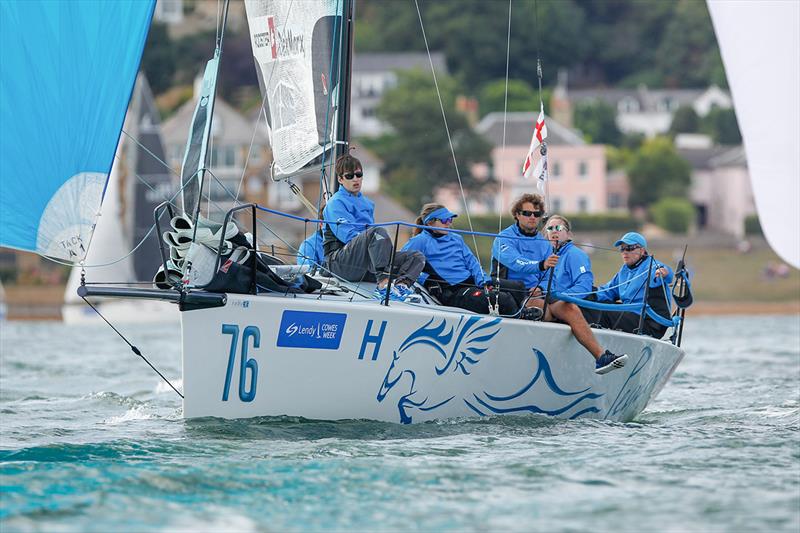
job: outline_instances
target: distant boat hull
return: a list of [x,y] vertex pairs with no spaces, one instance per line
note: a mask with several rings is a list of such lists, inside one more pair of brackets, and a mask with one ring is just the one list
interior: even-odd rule
[[[180,320],[180,312],[175,304],[161,301],[145,300],[104,300],[99,302],[93,303],[103,315],[108,320],[113,324],[150,323],[173,323],[177,326]],[[98,324],[103,322],[102,318],[90,307],[81,301],[62,305],[62,319],[64,323],[69,325],[92,324]]]
[[369,419],[405,423],[481,415],[534,413],[565,418],[594,418],[621,421],[633,420],[659,392],[684,356],[683,350],[669,343],[648,337],[608,331],[595,331],[600,343],[616,353],[627,352],[631,358],[625,368],[601,376],[594,373],[594,359],[576,342],[567,326],[470,314],[460,310],[394,303],[388,308],[376,302],[333,301],[307,297],[229,295],[226,307],[182,312],[184,416],[188,418],[210,416],[233,418],[286,415],[318,419]]

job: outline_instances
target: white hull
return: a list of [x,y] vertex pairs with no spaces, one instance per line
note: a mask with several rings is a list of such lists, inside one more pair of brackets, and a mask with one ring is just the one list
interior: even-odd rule
[[538,413],[565,418],[583,417],[625,421],[633,419],[657,395],[683,357],[683,350],[663,341],[618,332],[595,331],[603,347],[631,356],[626,367],[601,376],[594,373],[594,359],[576,342],[567,326],[469,314],[460,310],[394,303],[389,308],[370,301],[319,300],[315,297],[252,296],[231,294],[225,307],[182,312],[184,412],[186,418],[212,416],[231,418],[282,415],[298,416],[314,419],[368,419],[408,423],[437,419],[496,414]]
[[[177,305],[167,302],[147,300],[119,300],[106,299],[93,303],[106,319],[113,324],[136,323],[173,323],[177,325],[180,319],[180,312]],[[65,324],[73,325],[88,324],[98,324],[104,322],[96,312],[82,301],[62,305],[62,319]]]

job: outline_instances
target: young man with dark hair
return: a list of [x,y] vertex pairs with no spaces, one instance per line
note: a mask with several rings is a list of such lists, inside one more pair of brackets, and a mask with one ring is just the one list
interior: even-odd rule
[[[383,227],[370,227],[374,222],[374,203],[361,193],[363,174],[363,168],[360,160],[346,153],[336,160],[335,170],[340,188],[328,201],[323,213],[325,223],[323,244],[326,266],[331,273],[348,281],[377,281],[375,296],[380,299],[385,298],[388,281],[388,272],[393,246],[391,239]],[[403,300],[413,293],[412,285],[424,268],[425,258],[418,252],[403,252],[397,251],[394,260],[395,283],[390,294],[390,299]]]
[[[538,232],[539,223],[544,214],[544,202],[540,195],[527,193],[520,196],[512,205],[511,213],[515,220],[513,224],[503,230],[493,243],[492,254],[492,275],[498,275],[502,279],[521,281],[530,295],[541,295],[541,287],[546,269],[555,265],[558,261],[558,256],[554,254],[550,242]],[[530,300],[528,306],[533,306]]]

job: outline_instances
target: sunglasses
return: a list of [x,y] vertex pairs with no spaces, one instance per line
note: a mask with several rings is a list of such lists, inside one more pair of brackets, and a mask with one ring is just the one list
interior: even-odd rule
[[545,229],[548,231],[558,231],[567,230],[567,227],[564,225],[550,225],[552,226],[547,226]]
[[620,252],[631,252],[641,248],[641,246],[637,245],[621,245],[619,249],[620,249]]
[[432,219],[434,220],[438,220],[443,224],[449,224],[453,222],[454,218],[455,217],[447,217],[449,218],[441,219]]
[[343,174],[342,177],[347,180],[351,180],[354,178],[362,178],[363,176],[363,172],[361,171],[355,171],[357,172]]
[[537,217],[541,217],[544,213],[543,211],[536,211],[522,210],[518,213],[526,217],[529,217],[533,216]]

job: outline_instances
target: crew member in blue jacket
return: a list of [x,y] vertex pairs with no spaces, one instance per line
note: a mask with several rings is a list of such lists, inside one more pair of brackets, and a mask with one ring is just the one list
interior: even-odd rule
[[297,265],[308,265],[314,268],[322,265],[324,261],[323,240],[322,229],[319,229],[301,243],[298,249],[297,260]]
[[581,298],[585,298],[592,293],[593,276],[588,255],[572,243],[571,225],[568,219],[560,215],[553,215],[548,218],[545,230],[548,237],[560,259],[552,269],[552,278],[549,282],[550,291],[555,297],[548,296],[548,304],[543,320],[550,321],[561,320],[569,325],[576,339],[595,359],[595,370],[599,375],[624,366],[628,358],[626,354],[618,355],[602,348],[592,332],[581,310],[576,304],[557,299],[559,294]]
[[[385,298],[393,244],[384,227],[370,227],[374,222],[374,203],[361,193],[363,173],[362,162],[349,154],[345,154],[336,159],[335,170],[340,188],[328,201],[323,213],[325,223],[323,247],[326,264],[331,273],[348,281],[377,281],[375,296],[380,299]],[[414,293],[411,286],[422,271],[425,262],[422,254],[415,252],[397,252],[394,261],[395,282],[389,299],[402,300]]]
[[423,206],[420,216],[416,220],[415,224],[429,226],[425,229],[415,228],[415,235],[403,246],[403,251],[416,251],[423,254],[426,261],[424,271],[417,280],[422,283],[445,305],[461,308],[484,314],[489,313],[489,300],[495,305],[495,298],[499,298],[499,312],[504,315],[513,315],[517,309],[513,298],[509,293],[493,291],[491,277],[483,271],[477,259],[459,234],[448,231],[456,215],[440,204],[430,203]]
[[[542,295],[542,282],[545,270],[555,265],[558,260],[549,241],[537,231],[541,218],[544,214],[544,202],[540,195],[527,193],[520,196],[513,204],[510,211],[516,222],[503,230],[493,243],[492,254],[492,273],[502,279],[518,280],[524,283],[525,288],[532,297]],[[528,294],[523,294],[516,299],[520,304]],[[534,306],[534,300],[529,300],[527,305]]]
[[[648,253],[646,240],[640,233],[628,232],[614,244],[622,254],[623,265],[615,276],[607,283],[598,288],[597,295],[598,302],[616,302],[642,305],[645,295],[645,285],[651,257]],[[648,303],[657,314],[668,319],[670,315],[669,305],[666,294],[674,275],[670,267],[653,259],[648,295]],[[639,312],[603,311],[600,322],[603,327],[630,332],[634,332],[639,328],[640,316]],[[643,333],[661,339],[668,328],[648,316],[644,320]]]

